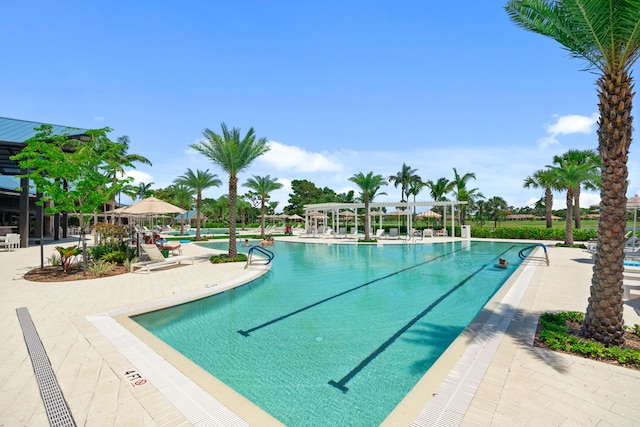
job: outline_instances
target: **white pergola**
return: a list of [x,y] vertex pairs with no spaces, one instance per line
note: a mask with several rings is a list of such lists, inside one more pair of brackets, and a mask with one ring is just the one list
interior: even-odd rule
[[[425,201],[421,202],[369,202],[369,208],[376,208],[389,207],[403,209],[407,212],[408,221],[407,230],[412,230],[412,216],[410,213],[414,207],[437,207],[444,206],[446,211],[447,207],[450,207],[451,217],[451,223],[450,236],[454,236],[454,229],[455,207],[459,205],[469,204],[465,201],[445,201],[441,202],[433,201]],[[336,230],[336,222],[341,210],[351,210],[356,213],[358,209],[364,209],[364,203],[323,203],[319,204],[312,204],[304,205],[305,217],[305,222],[309,225],[309,219],[320,213],[325,214],[332,212],[333,222],[332,228]],[[446,215],[443,219],[445,230],[447,226]],[[355,219],[355,226],[357,227],[358,222],[356,214]],[[364,214],[370,215],[370,211]]]

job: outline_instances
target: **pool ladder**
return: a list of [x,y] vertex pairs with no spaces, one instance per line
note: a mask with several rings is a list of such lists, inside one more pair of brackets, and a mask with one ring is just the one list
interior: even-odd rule
[[[526,251],[530,249],[532,249],[539,246],[543,248],[545,257],[544,260],[546,262],[547,266],[550,264],[546,246],[545,245],[541,243],[537,243],[526,247],[521,250],[520,251],[518,255],[523,260],[528,257],[523,253]],[[541,257],[531,257],[531,259],[539,260],[543,260]]]
[[[247,262],[244,268],[246,269],[252,263],[253,257],[253,252],[256,251],[265,256],[267,261],[262,265],[267,265],[271,263],[275,256],[273,252],[266,249],[260,246],[253,246],[248,250],[247,257]],[[261,261],[264,261],[264,258],[260,258]]]

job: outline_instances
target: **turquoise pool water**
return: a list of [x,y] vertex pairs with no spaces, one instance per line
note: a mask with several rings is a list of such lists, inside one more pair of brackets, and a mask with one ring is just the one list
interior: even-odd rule
[[[240,287],[193,302],[133,317],[136,322],[288,426],[373,426],[381,423],[508,278],[521,261],[517,253],[528,245],[492,242],[462,242],[422,245],[337,245],[276,242],[272,249],[276,255],[271,271],[263,277]],[[499,257],[505,257],[511,265],[505,269],[495,267]],[[209,243],[210,247],[226,249],[225,243]]]
[[[227,228],[200,228],[201,235],[210,235],[229,234],[229,229]],[[195,235],[196,231],[195,227],[189,230],[185,230],[184,235]],[[181,235],[180,231],[174,231],[166,234],[173,236]],[[178,228],[179,230],[179,225]]]

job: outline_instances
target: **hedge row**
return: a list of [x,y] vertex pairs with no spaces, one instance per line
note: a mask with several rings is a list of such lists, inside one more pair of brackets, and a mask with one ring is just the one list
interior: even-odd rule
[[[495,228],[485,227],[477,227],[471,226],[471,233],[472,237],[481,238],[519,239],[544,240],[555,240],[564,241],[565,237],[565,228],[548,228],[526,227],[499,227]],[[586,241],[597,238],[597,229],[573,229],[573,235],[574,241]],[[456,235],[460,235],[460,229],[456,226]]]

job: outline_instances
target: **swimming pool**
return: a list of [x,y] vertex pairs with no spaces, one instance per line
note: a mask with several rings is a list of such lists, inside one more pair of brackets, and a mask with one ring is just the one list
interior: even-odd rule
[[[190,303],[137,316],[133,320],[288,426],[313,425],[379,425],[507,279],[521,261],[518,254],[524,243],[464,242],[422,245],[335,245],[276,242],[274,267],[266,276],[240,287]],[[509,260],[508,269],[494,267],[501,255]],[[225,249],[225,243],[214,243],[212,247]]]

